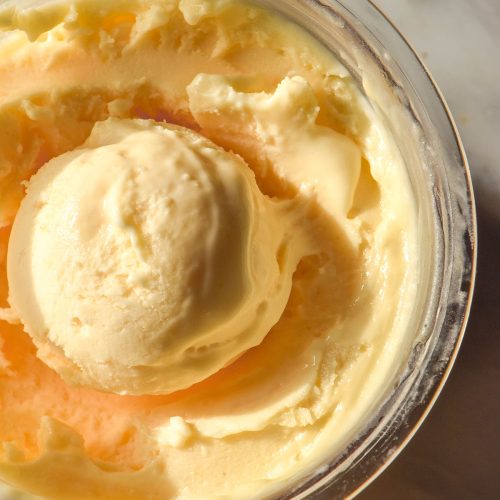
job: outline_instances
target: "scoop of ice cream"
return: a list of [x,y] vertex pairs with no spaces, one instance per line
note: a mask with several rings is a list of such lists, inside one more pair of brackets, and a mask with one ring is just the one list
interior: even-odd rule
[[123,394],[164,394],[185,388],[216,372],[253,346],[258,345],[280,317],[288,299],[297,257],[291,249],[287,222],[288,205],[271,200],[260,192],[253,174],[241,158],[222,149],[188,129],[148,121],[111,119],[97,124],[84,146],[46,163],[29,183],[25,198],[16,217],[9,244],[8,271],[11,304],[38,348],[38,356],[70,383]]

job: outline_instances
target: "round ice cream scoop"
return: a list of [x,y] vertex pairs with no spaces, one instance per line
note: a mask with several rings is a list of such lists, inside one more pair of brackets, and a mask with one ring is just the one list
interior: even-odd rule
[[32,178],[14,224],[8,250],[9,301],[38,348],[38,356],[70,383],[122,394],[164,394],[185,388],[216,372],[250,348],[259,344],[284,311],[298,257],[290,248],[286,206],[261,194],[252,172],[241,158],[220,148],[189,129],[147,121],[112,119],[96,124],[88,141],[80,148],[50,161]]

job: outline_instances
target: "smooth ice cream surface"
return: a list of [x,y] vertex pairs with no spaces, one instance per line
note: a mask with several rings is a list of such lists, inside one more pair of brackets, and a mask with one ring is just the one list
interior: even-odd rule
[[11,304],[38,348],[38,357],[72,383],[123,394],[160,394],[182,389],[208,377],[259,343],[281,316],[290,295],[292,278],[298,259],[290,238],[284,203],[274,202],[259,192],[253,173],[240,157],[223,150],[190,129],[144,121],[110,119],[97,124],[83,147],[49,161],[31,180],[10,234],[8,272]]
[[306,32],[275,14],[239,1],[183,0],[57,0],[36,8],[0,7],[0,415],[0,479],[23,490],[50,498],[157,499],[262,498],[286,487],[346,448],[390,389],[408,346],[418,269],[413,195],[397,149],[345,68]]

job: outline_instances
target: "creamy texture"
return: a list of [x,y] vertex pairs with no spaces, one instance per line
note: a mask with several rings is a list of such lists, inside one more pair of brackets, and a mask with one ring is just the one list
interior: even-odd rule
[[208,377],[260,342],[281,316],[290,295],[292,275],[307,245],[292,235],[290,204],[271,200],[260,193],[252,172],[240,157],[224,151],[189,129],[140,121],[110,119],[96,124],[84,146],[50,161],[31,179],[11,232],[8,251],[9,302],[38,348],[38,357],[70,383],[123,394],[163,394],[186,388]]
[[[389,388],[402,353],[415,290],[415,223],[411,189],[397,152],[344,67],[303,31],[271,13],[239,2],[194,0],[106,1],[52,2],[40,11],[4,8],[0,14],[5,33],[0,43],[0,291],[2,321],[0,331],[0,478],[27,491],[53,498],[258,498],[282,488],[345,447]],[[188,388],[165,395],[125,395],[93,390],[89,385],[117,392],[171,392],[161,381],[133,373],[140,357],[160,372],[169,362],[168,332],[160,317],[143,332],[147,342],[137,342],[136,330],[146,309],[135,298],[156,288],[141,287],[143,264],[157,274],[174,262],[160,252],[145,256],[135,228],[147,229],[148,239],[159,235],[161,213],[148,206],[148,217],[131,224],[126,199],[130,192],[118,179],[103,175],[101,154],[117,155],[121,144],[130,140],[126,150],[141,162],[109,162],[125,176],[131,171],[153,176],[133,190],[141,199],[150,200],[148,193],[182,191],[178,201],[197,208],[203,202],[219,212],[220,197],[185,191],[176,169],[170,166],[175,181],[156,182],[156,170],[172,164],[172,158],[155,162],[151,148],[141,148],[136,128],[171,137],[173,149],[198,141],[209,149],[214,172],[230,163],[232,193],[241,189],[237,212],[220,210],[220,216],[240,224],[239,238],[223,245],[236,262],[219,262],[220,254],[189,244],[191,236],[166,241],[176,262],[189,267],[189,258],[176,252],[182,248],[199,260],[210,254],[219,264],[205,268],[226,273],[245,262],[267,267],[267,272],[225,283],[247,297],[219,301],[215,294],[206,300],[220,306],[218,318],[235,318],[244,311],[249,325],[256,314],[266,326],[216,360],[209,370],[195,362],[182,385],[204,378]],[[100,323],[107,333],[100,340],[95,329],[92,346],[73,334],[83,317],[96,319],[96,307],[73,315],[83,278],[112,301],[128,288],[127,308],[102,307]],[[106,186],[101,195],[80,205],[82,215],[102,206],[106,222],[88,247],[66,241],[76,234],[59,208],[80,200],[97,185]],[[189,309],[182,344],[170,344],[180,352],[203,331],[217,331],[222,321],[207,329],[191,321],[203,307]],[[106,237],[119,245],[100,281],[93,276],[104,263],[98,256],[110,250]],[[196,233],[196,241],[207,242],[203,217],[184,222]],[[121,289],[107,288],[106,280],[118,269],[126,270]],[[114,322],[123,322],[123,335],[131,343],[116,350]],[[94,217],[82,218],[84,230],[95,231]],[[238,340],[242,330],[230,328],[222,334]],[[257,308],[261,301],[273,304],[263,316]],[[27,239],[34,235],[39,243],[27,253]],[[71,267],[84,263],[73,284]],[[48,192],[54,192],[47,204],[35,205]],[[59,255],[52,267],[44,264],[49,255]],[[179,279],[175,295],[183,296],[183,279]],[[122,121],[140,118],[164,123]],[[86,177],[77,165],[95,173]],[[31,267],[30,282],[21,276]]]

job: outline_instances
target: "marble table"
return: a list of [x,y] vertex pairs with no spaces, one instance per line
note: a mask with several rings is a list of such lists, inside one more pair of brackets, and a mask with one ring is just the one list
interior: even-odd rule
[[500,0],[373,0],[405,35],[425,62],[443,92],[457,123],[467,153],[475,189],[477,208],[479,240],[478,270],[475,297],[467,331],[455,366],[441,396],[420,430],[394,463],[358,497],[363,500],[492,500],[500,498],[500,319],[500,183]]

